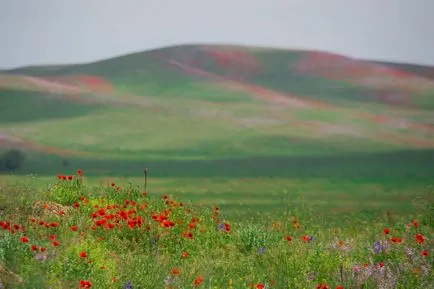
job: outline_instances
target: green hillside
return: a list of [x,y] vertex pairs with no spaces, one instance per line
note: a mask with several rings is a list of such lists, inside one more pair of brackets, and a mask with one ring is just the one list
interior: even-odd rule
[[[374,64],[327,53],[230,46],[185,45],[137,53],[87,64],[20,68],[0,73],[0,146],[21,148],[26,151],[27,160],[18,173],[51,174],[81,166],[91,168],[90,174],[123,175],[140,174],[143,166],[153,165],[156,175],[171,176],[235,175],[244,176],[248,174],[289,176],[297,172],[302,175],[317,174],[347,174],[353,176],[380,173],[401,161],[409,164],[396,170],[401,173],[428,178],[427,161],[434,156],[434,81],[403,66],[388,64]],[[66,158],[71,167],[61,167]]]
[[424,77],[432,79],[434,79],[434,67],[419,65],[399,63],[383,62],[377,62],[378,64],[393,67],[399,69]]

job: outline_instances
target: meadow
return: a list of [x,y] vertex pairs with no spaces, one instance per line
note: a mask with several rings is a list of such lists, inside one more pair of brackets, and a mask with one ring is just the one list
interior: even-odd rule
[[[5,288],[270,288],[427,288],[433,284],[433,227],[432,186],[399,185],[371,183],[358,184],[342,180],[337,183],[327,180],[250,179],[227,180],[221,179],[149,179],[146,191],[144,181],[106,179],[96,186],[96,178],[87,179],[80,170],[74,175],[62,175],[46,179],[14,177],[4,178],[1,190],[1,244],[2,283]],[[275,186],[275,193],[264,197],[264,192]]]
[[0,153],[15,148],[23,153],[23,162],[11,171],[4,167],[0,156],[0,288],[26,289],[111,288],[355,288],[430,288],[434,283],[434,169],[434,122],[432,115],[434,84],[430,68],[393,64],[377,64],[324,53],[238,47],[188,45],[138,53],[88,64],[23,68],[0,72]]

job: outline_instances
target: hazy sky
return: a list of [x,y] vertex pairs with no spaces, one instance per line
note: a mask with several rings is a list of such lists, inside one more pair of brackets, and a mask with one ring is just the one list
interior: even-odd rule
[[0,0],[0,69],[32,64],[49,64],[77,62],[87,62],[119,55],[168,45],[190,43],[226,43],[324,50],[361,58],[399,61],[434,65],[434,0],[212,0],[41,0]]

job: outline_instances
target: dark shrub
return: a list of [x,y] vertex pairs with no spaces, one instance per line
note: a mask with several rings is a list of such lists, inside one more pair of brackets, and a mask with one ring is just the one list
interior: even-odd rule
[[14,172],[21,167],[24,162],[25,158],[25,156],[23,152],[17,149],[9,149],[0,154],[0,170],[5,171]]

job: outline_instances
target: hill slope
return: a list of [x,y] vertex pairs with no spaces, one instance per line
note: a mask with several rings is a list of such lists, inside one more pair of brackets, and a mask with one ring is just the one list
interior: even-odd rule
[[[87,64],[21,68],[0,73],[0,145],[20,147],[32,151],[25,171],[48,172],[60,169],[60,159],[64,158],[101,163],[94,169],[115,174],[106,162],[125,164],[124,171],[129,171],[130,164],[164,161],[215,161],[229,159],[241,159],[326,156],[339,156],[343,154],[384,153],[392,151],[434,148],[434,82],[429,73],[432,68],[415,68],[407,65],[367,62],[328,53],[309,51],[296,51],[234,46],[186,45],[141,52]],[[49,168],[42,168],[42,158],[44,165],[51,164]]]

